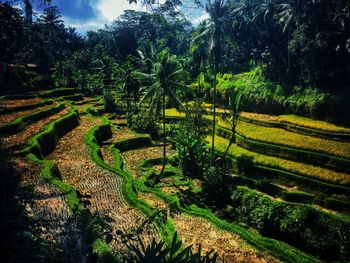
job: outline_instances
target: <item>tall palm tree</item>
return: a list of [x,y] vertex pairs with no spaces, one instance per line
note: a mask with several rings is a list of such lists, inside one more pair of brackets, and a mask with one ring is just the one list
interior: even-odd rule
[[212,164],[214,156],[215,139],[216,117],[216,91],[217,75],[220,71],[222,50],[222,39],[224,34],[223,30],[224,24],[224,18],[227,11],[227,0],[212,0],[214,1],[208,0],[206,7],[206,11],[207,11],[210,17],[211,23],[210,27],[208,29],[211,34],[211,38],[209,50],[210,57],[213,62],[214,83],[213,84],[213,112],[212,135],[211,163]]
[[51,4],[52,0],[11,0],[7,2],[9,2],[12,4],[18,4],[23,5],[24,9],[25,19],[28,24],[32,24],[33,20],[33,4],[37,5],[42,8],[45,7],[46,7]]
[[280,13],[278,15],[279,19],[279,23],[283,26],[283,33],[287,32],[288,36],[287,55],[288,70],[290,70],[291,65],[290,50],[288,44],[289,46],[290,39],[292,32],[294,26],[296,26],[297,32],[299,31],[299,20],[301,15],[303,15],[303,10],[308,1],[296,0],[290,0],[285,3],[279,4],[278,7],[280,9]]
[[151,74],[139,72],[134,72],[134,76],[142,80],[146,80],[149,84],[144,87],[144,94],[139,102],[142,103],[146,100],[150,100],[149,114],[154,115],[160,107],[162,107],[163,129],[163,165],[160,174],[164,172],[166,161],[166,144],[165,121],[166,96],[177,105],[178,109],[182,105],[181,101],[177,98],[176,91],[187,90],[184,80],[188,78],[188,73],[183,68],[176,56],[170,55],[168,50],[164,50],[158,54],[158,58],[156,63],[154,63]]

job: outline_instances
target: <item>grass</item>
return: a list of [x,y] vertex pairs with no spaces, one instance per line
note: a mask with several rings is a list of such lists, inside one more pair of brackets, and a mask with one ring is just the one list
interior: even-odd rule
[[291,132],[278,128],[266,127],[240,121],[239,120],[236,130],[248,138],[254,140],[287,146],[289,147],[302,149],[306,150],[310,150],[322,153],[329,154],[344,158],[350,158],[350,143],[330,140],[314,137],[299,134]]
[[177,109],[173,108],[169,108],[171,109],[166,109],[165,111],[165,115],[168,117],[186,117],[186,114],[183,112],[179,112]]
[[[279,158],[265,155],[249,151],[234,144],[229,148],[229,154],[235,157],[239,157],[245,155],[253,158],[254,164],[261,165],[284,170],[304,175],[312,178],[343,185],[350,185],[350,178],[349,174],[338,172],[315,166],[311,165]],[[215,140],[215,146],[217,150],[222,152],[226,150],[229,140],[222,137],[216,135]],[[206,139],[207,143],[211,143],[211,137],[209,135]]]
[[318,130],[327,132],[342,133],[350,133],[350,129],[332,124],[324,121],[316,120],[300,116],[294,115],[280,115],[278,116],[263,114],[247,112],[241,112],[241,116],[246,118],[261,121],[271,122],[270,121],[290,124],[302,127]]
[[[287,131],[283,129],[277,128],[267,127],[239,121],[236,130],[241,133],[248,138],[254,140],[277,144],[299,149],[310,150],[327,154],[331,154],[339,157],[346,158],[350,158],[350,143],[330,140],[309,136]],[[185,117],[185,113],[179,113],[176,109],[172,108],[166,110],[166,115],[170,117]],[[217,124],[221,127],[230,129],[230,124],[226,122],[221,118],[219,116]],[[213,120],[213,116],[207,115],[203,117],[209,120]]]
[[177,210],[188,215],[202,217],[210,222],[220,229],[240,235],[246,242],[260,250],[265,251],[278,258],[286,262],[317,262],[319,261],[309,255],[286,244],[276,240],[264,237],[249,229],[244,228],[238,225],[227,222],[219,218],[208,209],[201,208],[195,205],[192,205],[184,207],[180,204],[178,198],[173,195],[168,195],[158,188],[150,188],[145,185],[145,179],[141,178],[140,180],[136,181],[135,186],[139,191],[153,194],[164,201],[172,207],[176,207]]
[[283,122],[293,124],[303,127],[322,130],[323,131],[341,133],[350,133],[350,129],[348,128],[337,126],[333,124],[324,121],[316,120],[295,115],[282,115],[278,117],[281,122]]

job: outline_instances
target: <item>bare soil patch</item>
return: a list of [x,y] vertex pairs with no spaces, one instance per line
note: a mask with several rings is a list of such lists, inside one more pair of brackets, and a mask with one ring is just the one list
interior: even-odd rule
[[[42,166],[32,162],[23,157],[19,157],[12,160],[15,171],[14,176],[20,175],[20,186],[21,192],[25,192],[21,201],[25,207],[25,213],[29,219],[34,221],[35,225],[33,227],[40,235],[40,237],[47,241],[50,245],[52,247],[63,249],[68,245],[79,246],[79,242],[76,242],[80,236],[78,228],[74,221],[71,220],[72,214],[69,208],[65,202],[63,196],[59,190],[53,187],[40,177]],[[70,252],[65,250],[65,254],[70,256]],[[74,233],[68,233],[68,228]],[[72,239],[72,234],[75,233],[74,239]]]
[[29,138],[43,130],[49,123],[67,114],[70,108],[68,107],[58,113],[55,114],[49,117],[37,121],[26,127],[26,129],[19,133],[7,136],[2,138],[3,147],[2,151],[3,149],[6,152],[12,152],[17,151],[24,147],[28,142]]
[[152,194],[148,193],[138,193],[138,196],[139,198],[144,200],[151,205],[151,206],[160,210],[165,209],[167,206],[166,202],[157,197]]
[[11,122],[17,118],[20,117],[36,112],[53,106],[54,104],[52,105],[51,105],[40,107],[34,109],[30,109],[22,111],[10,113],[8,114],[0,115],[0,126]]
[[29,105],[38,103],[42,101],[44,99],[40,98],[29,98],[27,99],[20,99],[2,100],[0,102],[0,106],[7,109],[11,109],[16,107]]
[[[126,169],[135,177],[140,177],[143,173],[139,170],[139,166],[142,160],[150,159],[162,157],[163,153],[163,147],[161,146],[151,146],[153,147],[148,147],[127,151],[121,154],[126,161]],[[167,154],[170,155],[174,152],[170,148],[170,146],[167,146]]]
[[238,235],[218,229],[209,222],[199,217],[194,217],[182,214],[178,214],[173,218],[176,229],[185,245],[186,246],[193,244],[194,251],[197,251],[200,243],[202,246],[202,250],[205,254],[213,249],[219,254],[219,262],[223,259],[227,262],[279,262],[274,258],[265,253],[259,252],[245,243]]

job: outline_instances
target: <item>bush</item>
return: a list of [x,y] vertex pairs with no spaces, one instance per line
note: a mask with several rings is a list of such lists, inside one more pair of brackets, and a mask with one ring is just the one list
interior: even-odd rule
[[346,261],[350,255],[349,246],[350,248],[350,223],[338,217],[317,210],[305,205],[287,203],[274,201],[263,195],[243,187],[237,187],[231,197],[232,202],[231,206],[235,208],[233,213],[236,220],[243,222],[254,228],[259,230],[262,234],[287,242],[325,260],[337,261]]
[[116,111],[117,107],[115,100],[115,99],[109,90],[105,89],[103,93],[105,95],[103,96],[104,102],[104,108],[105,112],[107,112],[112,113]]
[[209,149],[207,149],[205,141],[199,136],[195,132],[194,128],[192,124],[187,122],[184,122],[180,124],[175,136],[175,144],[182,169],[184,174],[190,177],[195,178],[203,179],[204,171],[208,168],[209,162]]
[[144,115],[146,114],[138,113],[140,114],[133,115],[130,120],[129,118],[128,121],[128,126],[133,130],[137,132],[150,134],[151,138],[154,139],[159,139],[158,127],[154,118]]
[[216,153],[212,166],[207,168],[204,173],[204,179],[203,192],[208,196],[208,201],[212,202],[216,202],[216,205],[223,205],[228,203],[229,201],[231,190],[231,186],[230,181],[231,183],[232,162],[229,158],[225,157],[220,153]]

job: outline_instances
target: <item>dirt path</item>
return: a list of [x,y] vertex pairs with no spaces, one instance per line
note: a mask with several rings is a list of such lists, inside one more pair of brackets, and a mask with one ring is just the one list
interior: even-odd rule
[[[59,142],[54,152],[46,158],[56,161],[61,172],[63,181],[77,188],[81,195],[88,209],[92,212],[98,212],[107,218],[108,226],[110,230],[106,231],[106,241],[111,243],[114,248],[120,252],[125,251],[126,248],[123,242],[127,235],[142,224],[145,219],[144,216],[135,209],[128,206],[124,199],[121,191],[122,179],[113,173],[103,169],[94,163],[90,158],[88,146],[85,143],[85,136],[91,128],[100,123],[99,119],[82,115],[80,124],[77,128],[65,135]],[[152,237],[156,236],[156,229],[153,227],[145,227],[142,231],[141,237],[146,243]]]

